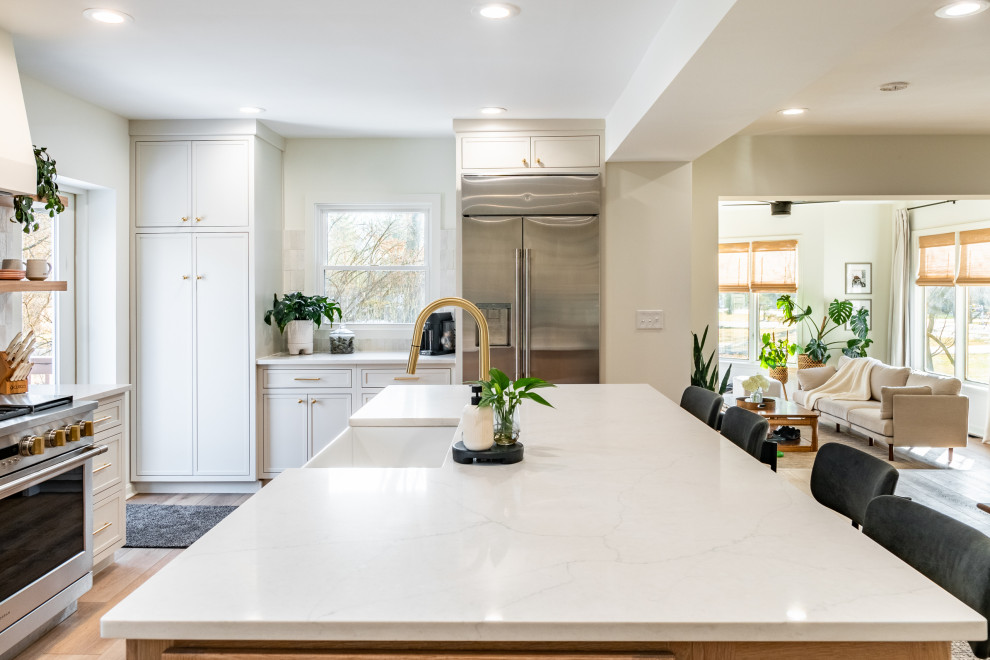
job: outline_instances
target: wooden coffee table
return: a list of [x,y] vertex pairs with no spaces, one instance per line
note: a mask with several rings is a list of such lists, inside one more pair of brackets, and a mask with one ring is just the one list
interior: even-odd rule
[[[756,413],[767,419],[772,427],[782,425],[811,427],[811,443],[806,445],[803,441],[793,444],[778,444],[778,450],[786,452],[818,452],[818,426],[819,412],[807,409],[791,401],[776,398],[774,409],[750,409]],[[728,405],[736,405],[734,396],[730,402],[726,396]]]

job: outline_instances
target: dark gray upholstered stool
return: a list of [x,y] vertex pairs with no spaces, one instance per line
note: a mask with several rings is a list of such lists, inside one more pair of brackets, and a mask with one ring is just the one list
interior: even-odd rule
[[723,403],[722,396],[715,392],[696,386],[690,386],[684,390],[679,405],[712,428],[716,428],[716,423],[720,409]]
[[881,495],[893,495],[899,476],[898,471],[883,460],[855,448],[837,443],[828,443],[820,447],[814,462],[810,483],[812,494],[819,503],[851,519],[853,526],[858,528],[863,523],[867,507],[874,498]]
[[[732,406],[726,410],[721,427],[721,434],[755,458],[770,465],[775,471],[776,467],[776,443],[768,442],[767,437],[769,430],[769,422],[759,415],[743,408]],[[769,462],[772,453],[772,462]]]
[[[881,496],[872,500],[867,508],[863,531],[868,536],[983,616],[990,619],[990,537],[965,524],[916,502],[894,496]],[[971,641],[970,645],[977,658],[990,657],[990,641]]]

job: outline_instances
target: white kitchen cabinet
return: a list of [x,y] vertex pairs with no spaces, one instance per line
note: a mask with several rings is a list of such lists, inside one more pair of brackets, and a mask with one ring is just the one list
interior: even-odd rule
[[135,475],[191,475],[193,468],[192,438],[193,432],[193,302],[194,280],[192,238],[191,234],[139,234],[135,237],[136,349],[136,425],[135,432],[140,441],[134,451]]
[[177,141],[135,141],[135,226],[141,228],[166,227],[172,228],[247,227],[250,219],[250,185],[251,179],[249,146],[246,140],[181,140]]
[[128,446],[127,399],[125,393],[98,399],[98,406],[93,414],[95,433],[94,442],[95,446],[107,446],[108,450],[93,461],[93,480],[92,484],[94,503],[93,527],[94,547],[93,565],[96,572],[112,564],[116,550],[120,549],[126,541],[126,521],[124,483],[127,477],[125,454]]
[[246,234],[157,233],[136,235],[137,304],[136,337],[138,362],[136,386],[138,441],[135,453],[136,476],[191,476],[246,477],[251,475],[250,406],[251,391],[250,310],[248,279],[248,238]]
[[461,170],[536,170],[540,169],[557,170],[591,170],[601,167],[600,135],[548,136],[465,136],[460,138],[461,158]]
[[310,421],[310,452],[307,460],[324,448],[348,426],[349,419],[352,413],[352,396],[349,392],[345,394],[313,394],[309,395]]
[[282,155],[285,140],[259,122],[215,120],[138,120],[130,122],[132,146],[132,260],[136,275],[131,294],[132,381],[137,387],[131,402],[130,479],[138,492],[187,492],[192,481],[209,491],[245,492],[257,488],[259,407],[254,369],[255,358],[273,353],[278,336],[262,320],[273,293],[282,291]]
[[287,468],[298,467],[308,460],[309,454],[308,438],[309,434],[309,408],[308,395],[304,393],[267,394],[263,394],[263,424],[265,441],[263,452],[263,472],[270,475],[276,474]]

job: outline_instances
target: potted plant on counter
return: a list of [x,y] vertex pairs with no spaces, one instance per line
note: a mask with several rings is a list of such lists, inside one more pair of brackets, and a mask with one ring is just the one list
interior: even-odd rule
[[518,415],[518,409],[523,400],[527,399],[548,407],[554,407],[533,390],[556,386],[544,380],[533,377],[521,378],[513,382],[505,373],[493,367],[489,372],[490,380],[473,381],[472,384],[480,385],[482,389],[481,401],[478,405],[482,407],[491,406],[493,410],[494,426],[494,443],[500,445],[512,445],[517,441],[520,433]]
[[288,354],[311,354],[313,350],[313,341],[314,327],[320,327],[324,317],[328,319],[332,325],[334,318],[341,321],[342,313],[340,305],[324,296],[307,296],[299,292],[285,294],[280,301],[276,293],[273,297],[273,308],[265,313],[264,322],[269,325],[274,321],[282,334],[288,326]]
[[774,333],[763,333],[762,338],[762,346],[759,358],[761,366],[768,369],[770,377],[784,384],[788,381],[787,361],[789,356],[794,355],[798,349],[797,345],[791,343],[787,337],[777,340]]
[[[812,338],[798,356],[798,369],[824,366],[830,357],[830,352],[834,347],[843,346],[842,353],[851,358],[865,357],[867,353],[866,349],[874,342],[868,336],[869,331],[868,310],[862,308],[853,313],[853,303],[848,300],[840,301],[836,298],[829,304],[827,312],[823,317],[821,323],[817,324],[811,317],[813,313],[810,305],[802,311],[788,293],[777,298],[777,307],[783,311],[785,323],[790,326],[805,322],[811,332]],[[855,337],[851,339],[826,342],[825,338],[848,322]]]

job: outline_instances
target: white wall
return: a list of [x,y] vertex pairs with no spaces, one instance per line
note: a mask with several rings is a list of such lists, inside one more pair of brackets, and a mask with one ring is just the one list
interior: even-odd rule
[[[676,401],[689,380],[691,365],[691,306],[689,278],[691,271],[691,199],[692,165],[682,163],[609,163],[606,168],[605,203],[602,228],[602,381],[608,383],[648,383]],[[636,330],[634,322],[636,309],[660,309],[665,311],[665,328],[659,331]]]
[[[455,143],[452,137],[433,139],[288,139],[284,153],[285,233],[283,244],[284,290],[302,290],[312,295],[318,286],[313,265],[315,250],[315,205],[321,203],[369,202],[405,195],[441,195],[440,240],[439,271],[433,279],[430,297],[435,298],[452,295],[456,292],[455,271],[456,246]],[[362,350],[408,350],[410,335],[409,327],[381,333],[355,326],[357,349]],[[317,334],[315,350],[326,350],[328,329],[325,325]]]
[[77,217],[77,287],[76,312],[78,350],[76,360],[89,368],[77,371],[78,381],[97,383],[128,383],[128,297],[129,283],[128,228],[129,198],[129,140],[127,119],[62,92],[29,77],[21,77],[32,141],[37,145],[48,147],[49,153],[56,161],[60,180],[87,189],[86,217]]
[[[869,355],[885,361],[888,357],[887,348],[892,221],[895,205],[887,203],[867,204],[825,203],[794,205],[790,216],[771,216],[769,206],[722,206],[719,210],[719,241],[724,242],[745,239],[773,239],[786,238],[798,240],[798,301],[804,306],[811,306],[819,319],[832,299],[868,299],[872,301],[871,338],[875,341],[868,351]],[[847,295],[844,288],[844,266],[845,262],[867,262],[873,265],[873,294]],[[840,328],[829,336],[828,341],[846,340],[855,335]],[[802,336],[799,341],[808,341],[809,336]],[[833,355],[840,355],[837,348]]]

